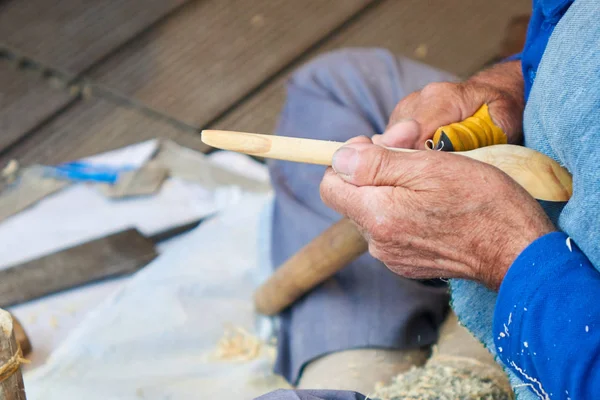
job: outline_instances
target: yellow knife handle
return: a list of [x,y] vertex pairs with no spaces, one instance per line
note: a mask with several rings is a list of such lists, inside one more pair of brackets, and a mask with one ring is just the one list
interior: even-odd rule
[[507,143],[507,137],[503,130],[494,123],[490,117],[487,104],[484,104],[474,115],[460,122],[440,127],[435,131],[432,141],[429,142],[429,147],[435,150],[448,151],[466,151],[487,146]]

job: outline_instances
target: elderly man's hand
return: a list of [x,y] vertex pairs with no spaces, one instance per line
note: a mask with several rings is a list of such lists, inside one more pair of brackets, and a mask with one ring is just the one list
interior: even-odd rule
[[509,143],[516,144],[521,141],[521,128],[524,105],[523,82],[520,61],[501,63],[479,73],[464,82],[458,83],[433,83],[426,86],[420,91],[412,93],[399,102],[392,113],[387,129],[382,135],[374,135],[373,140],[374,144],[390,147],[424,149],[426,140],[431,139],[436,129],[444,125],[461,121],[471,116],[484,104],[488,104],[491,118],[506,134]]
[[328,169],[321,185],[321,196],[326,204],[355,222],[369,243],[369,252],[383,262],[394,272],[409,278],[463,278],[476,280],[493,289],[498,288],[507,270],[520,252],[536,239],[555,229],[537,202],[507,175],[495,167],[454,154],[428,150],[409,153],[394,152],[373,144],[366,138],[355,138],[334,155],[333,169]]

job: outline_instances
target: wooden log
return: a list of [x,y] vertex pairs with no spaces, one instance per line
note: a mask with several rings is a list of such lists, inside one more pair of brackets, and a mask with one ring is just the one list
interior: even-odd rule
[[20,366],[25,361],[22,357],[21,351],[15,338],[13,320],[9,312],[0,309],[0,400],[26,400],[24,385]]
[[21,349],[24,357],[31,353],[32,349],[32,345],[30,340],[25,330],[18,319],[12,314],[13,323],[13,327],[16,341]]
[[352,222],[347,219],[342,219],[313,240],[287,261],[262,285],[257,290],[254,297],[255,308],[260,314],[271,315],[277,314],[313,288],[329,278],[359,256],[367,251],[367,243]]

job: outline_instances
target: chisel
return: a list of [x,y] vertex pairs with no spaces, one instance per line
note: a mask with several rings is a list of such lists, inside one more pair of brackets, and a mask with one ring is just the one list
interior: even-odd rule
[[0,308],[18,304],[79,286],[105,279],[134,273],[152,261],[158,254],[155,244],[195,228],[201,223],[202,219],[171,228],[147,237],[134,228],[128,229],[99,238],[17,265],[0,270]]

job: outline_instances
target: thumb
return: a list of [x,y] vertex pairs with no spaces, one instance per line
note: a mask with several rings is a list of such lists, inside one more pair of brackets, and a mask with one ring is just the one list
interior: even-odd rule
[[343,180],[356,186],[403,186],[415,176],[415,172],[420,169],[416,153],[408,153],[392,151],[373,144],[363,143],[347,144],[337,150],[333,157],[332,166],[334,170]]

